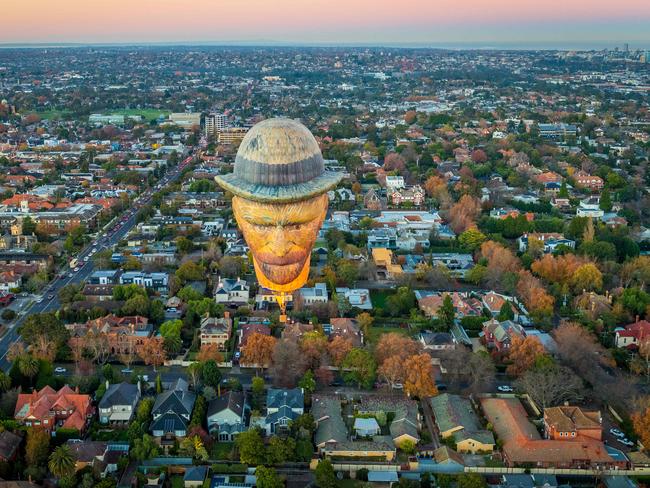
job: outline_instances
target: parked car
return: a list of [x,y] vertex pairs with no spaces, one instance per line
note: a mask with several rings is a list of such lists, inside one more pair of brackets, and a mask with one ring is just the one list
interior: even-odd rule
[[514,388],[508,385],[501,385],[497,387],[497,391],[507,393],[514,392]]
[[124,374],[132,374],[133,372],[133,370],[129,368],[125,368],[121,370],[121,373]]
[[60,367],[56,367],[54,371],[55,371],[56,374],[62,374],[66,372],[67,370],[66,368]]
[[624,437],[622,438],[617,438],[617,441],[624,445],[629,446],[627,447],[632,447],[636,444],[634,442]]
[[624,438],[625,436],[625,434],[621,431],[615,428],[612,428],[609,430],[610,434],[620,438]]
[[392,383],[392,388],[395,389],[399,389],[399,390],[403,389],[403,384],[401,383],[394,383],[393,385]]

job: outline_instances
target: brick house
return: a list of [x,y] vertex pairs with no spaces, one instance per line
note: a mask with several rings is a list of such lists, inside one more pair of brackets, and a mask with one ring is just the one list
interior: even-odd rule
[[563,440],[575,438],[581,436],[586,437],[600,441],[602,440],[602,418],[599,411],[583,411],[581,408],[572,406],[560,406],[544,409],[544,431],[546,439]]

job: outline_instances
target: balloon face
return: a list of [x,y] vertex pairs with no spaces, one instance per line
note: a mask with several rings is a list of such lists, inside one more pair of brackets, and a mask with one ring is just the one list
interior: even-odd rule
[[308,279],[311,252],[319,230],[326,216],[328,201],[327,193],[310,199],[291,203],[261,203],[235,196],[232,201],[234,215],[252,252],[256,274],[260,285],[273,291],[289,293],[302,287]]

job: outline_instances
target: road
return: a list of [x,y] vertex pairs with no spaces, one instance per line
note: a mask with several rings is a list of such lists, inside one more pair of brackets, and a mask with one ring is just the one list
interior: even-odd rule
[[77,284],[85,281],[94,270],[94,266],[91,256],[97,252],[111,248],[129,233],[137,223],[137,216],[140,209],[151,201],[153,194],[177,180],[185,167],[190,164],[194,156],[190,155],[174,168],[169,170],[158,183],[155,187],[144,192],[133,202],[133,206],[113,220],[108,230],[101,232],[77,255],[79,270],[66,272],[64,279],[58,276],[62,273],[57,273],[54,278],[43,290],[41,300],[35,302],[24,310],[22,315],[11,324],[9,330],[0,340],[0,368],[4,371],[9,371],[11,364],[6,357],[10,346],[21,339],[17,330],[26,318],[32,314],[56,311],[61,307],[58,297],[58,292],[64,287],[71,284]]

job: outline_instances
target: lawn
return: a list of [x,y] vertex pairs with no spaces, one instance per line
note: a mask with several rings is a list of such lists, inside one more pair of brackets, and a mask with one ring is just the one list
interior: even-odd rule
[[387,297],[393,294],[392,290],[371,290],[370,292],[372,304],[374,308],[378,308],[385,309],[385,304]]
[[59,110],[51,109],[53,110],[29,112],[34,113],[38,115],[42,119],[46,120],[57,118],[63,118],[68,115],[72,115],[72,112],[68,110]]
[[371,327],[367,339],[368,341],[374,344],[378,341],[381,335],[394,332],[407,336],[409,335],[409,330],[405,328],[391,327]]
[[142,116],[147,122],[153,119],[157,119],[160,115],[167,117],[172,111],[161,109],[121,109],[119,110],[112,110],[108,112],[111,115]]
[[171,478],[171,487],[174,488],[184,488],[184,481],[182,476],[174,476],[172,477]]

